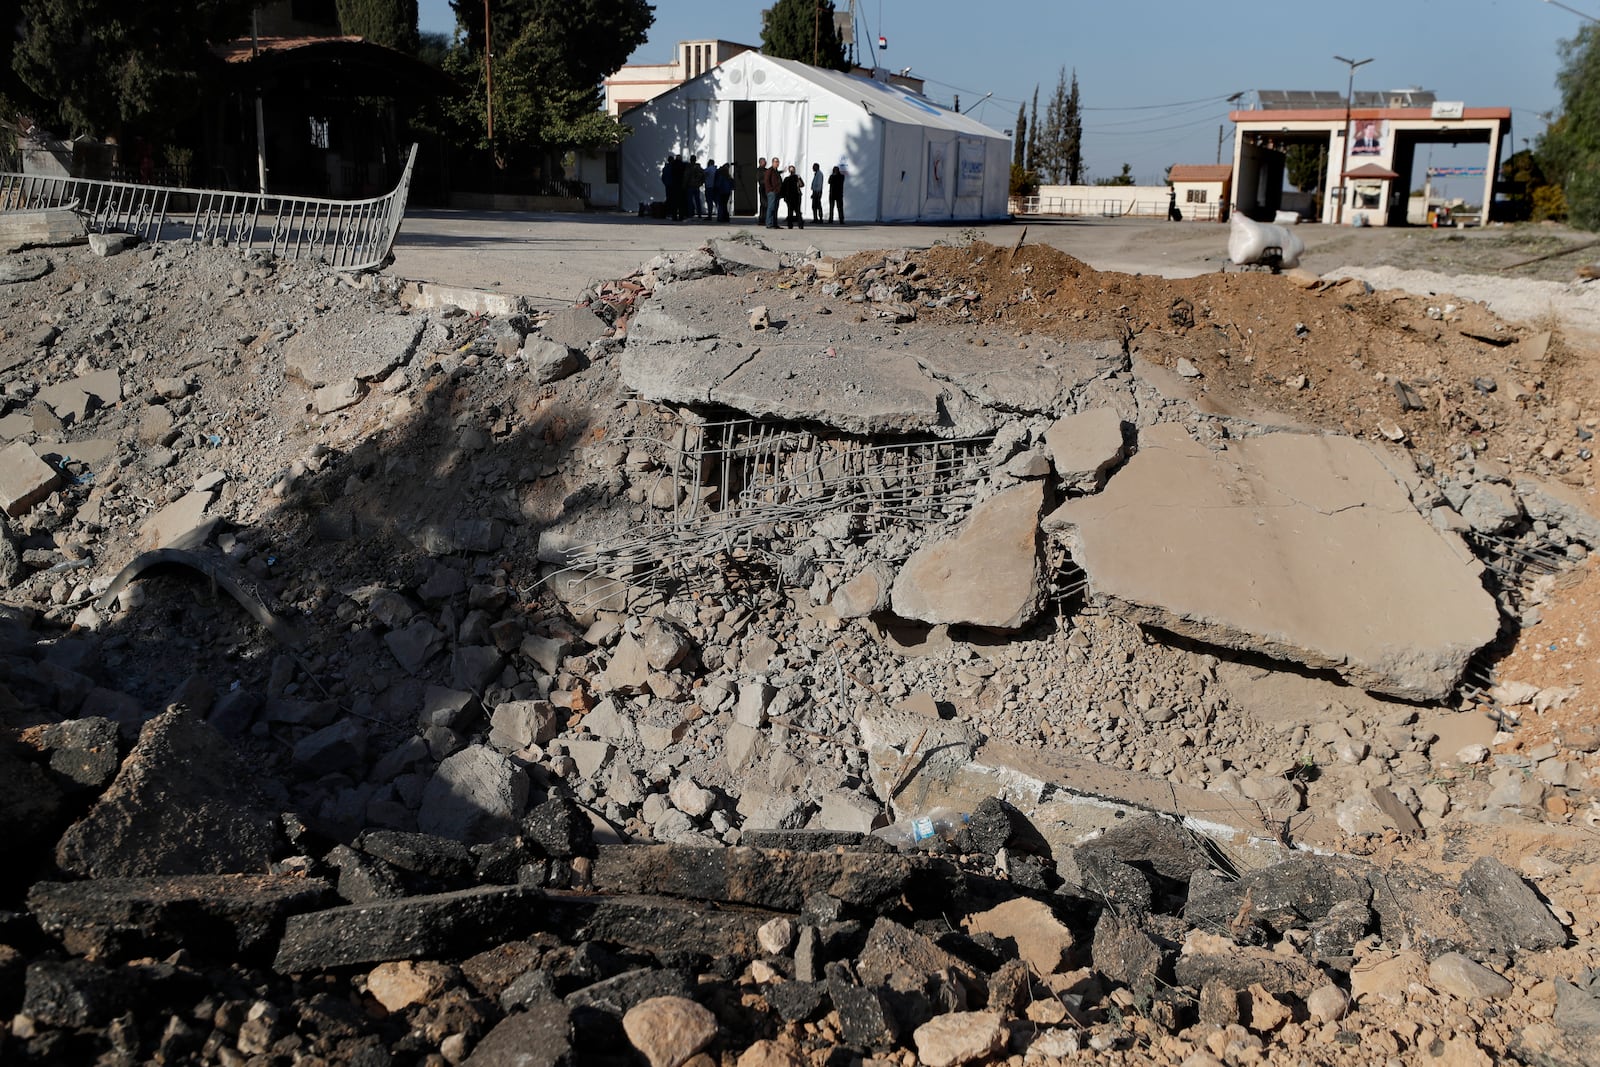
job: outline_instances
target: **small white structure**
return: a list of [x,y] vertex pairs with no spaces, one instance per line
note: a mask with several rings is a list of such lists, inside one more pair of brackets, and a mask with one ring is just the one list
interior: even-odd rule
[[1168,179],[1174,193],[1177,206],[1188,220],[1216,220],[1228,202],[1231,189],[1233,169],[1231,164],[1175,164],[1169,169]]
[[819,164],[825,177],[838,165],[846,176],[844,203],[846,219],[864,222],[989,219],[1007,216],[1011,139],[969,117],[942,108],[910,90],[887,82],[746,52],[623,114],[619,121],[633,131],[620,148],[618,204],[624,209],[665,197],[659,172],[672,152],[736,164],[735,212],[748,214],[755,209],[755,165],[758,158],[778,158],[786,168],[791,163],[809,184],[812,163]]

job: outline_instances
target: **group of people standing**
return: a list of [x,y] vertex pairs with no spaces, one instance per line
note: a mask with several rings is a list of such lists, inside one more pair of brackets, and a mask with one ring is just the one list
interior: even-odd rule
[[[729,208],[735,182],[732,162],[719,166],[709,157],[703,166],[693,154],[686,159],[674,152],[664,163],[660,175],[664,190],[668,216],[677,221],[692,218],[714,218],[722,223],[730,220]],[[757,215],[763,217],[766,228],[778,229],[778,202],[785,203],[787,228],[804,227],[802,202],[807,184],[790,164],[785,171],[776,156],[770,162],[764,157],[758,160],[756,171],[758,200]],[[825,179],[819,164],[813,163],[809,183],[812,217],[815,222],[823,222],[822,199],[825,190],[828,197],[827,221],[843,223],[845,176],[841,167],[835,166]]]
[[[791,163],[785,171],[779,158],[774,157],[769,164],[765,157],[757,160],[758,189],[763,193],[765,227],[778,229],[778,204],[780,200],[785,204],[787,228],[804,227],[804,217],[801,204],[806,184]],[[829,197],[828,221],[844,222],[843,194],[845,178],[841,167],[835,166],[825,182],[819,164],[813,163],[809,184],[813,222],[822,222],[822,197],[825,186]]]
[[729,205],[734,189],[733,165],[729,163],[720,167],[709,157],[703,167],[693,154],[685,160],[675,152],[666,159],[661,172],[668,214],[677,222],[690,217],[710,219],[714,213],[718,221],[729,222]]

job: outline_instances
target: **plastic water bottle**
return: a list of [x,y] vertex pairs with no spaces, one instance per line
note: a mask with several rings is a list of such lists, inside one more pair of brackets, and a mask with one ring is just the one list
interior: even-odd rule
[[938,843],[951,841],[970,817],[966,814],[949,807],[937,807],[925,813],[874,831],[872,835],[887,841],[899,849],[933,849]]

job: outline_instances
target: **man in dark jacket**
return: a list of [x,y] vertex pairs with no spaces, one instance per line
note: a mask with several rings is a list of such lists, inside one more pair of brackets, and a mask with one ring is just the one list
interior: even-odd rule
[[782,181],[781,190],[786,209],[787,228],[795,228],[797,220],[800,228],[804,229],[804,218],[802,210],[803,183],[794,166],[790,165]]
[[844,219],[843,192],[844,194],[845,177],[840,167],[834,166],[828,180],[829,205],[828,212],[828,222],[835,222],[835,208],[837,208],[837,221],[842,224]]
[[765,195],[766,207],[765,228],[778,229],[778,203],[782,189],[783,173],[779,158],[773,157],[763,177],[763,191]]
[[685,218],[686,205],[685,174],[687,166],[681,156],[675,154],[671,159],[670,166],[669,195],[671,216],[676,221],[681,221]]
[[718,222],[729,222],[730,216],[730,201],[733,195],[735,186],[734,169],[734,164],[730,162],[723,165],[716,174],[716,201]]

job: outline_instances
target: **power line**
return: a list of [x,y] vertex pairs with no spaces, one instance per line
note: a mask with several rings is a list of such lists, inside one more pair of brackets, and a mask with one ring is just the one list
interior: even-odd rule
[[1100,127],[1084,127],[1083,133],[1093,133],[1107,137],[1118,136],[1133,137],[1193,128],[1200,126],[1213,124],[1227,116],[1213,114],[1190,122],[1164,127],[1133,130],[1110,130]]
[[1165,104],[1158,104],[1112,107],[1080,107],[1080,111],[1118,111],[1151,110],[1209,103],[1222,100],[1226,100],[1237,94],[1220,94],[1211,97]]
[[1169,113],[1139,117],[1125,120],[1108,122],[1096,125],[1094,129],[1106,129],[1117,126],[1131,126],[1152,121],[1163,121],[1169,118],[1192,113],[1208,108],[1215,102],[1208,102],[1203,104],[1192,105],[1186,108],[1176,109]]
[[[961,93],[966,93],[976,96],[986,95],[978,91],[944,82],[931,78],[920,78],[927,84],[935,85]],[[994,100],[1014,104],[1022,104],[1024,101],[1004,97],[991,93],[990,98]]]

